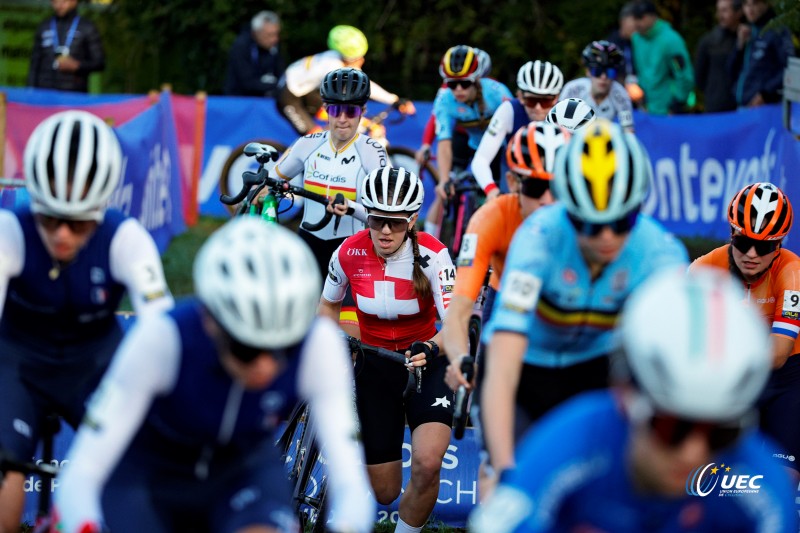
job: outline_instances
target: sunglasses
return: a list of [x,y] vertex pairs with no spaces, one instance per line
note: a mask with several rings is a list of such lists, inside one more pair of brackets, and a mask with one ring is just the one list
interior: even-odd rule
[[734,235],[731,239],[731,243],[737,250],[743,254],[746,254],[754,246],[757,256],[764,256],[777,250],[780,244],[780,240],[766,240],[768,241],[757,240],[741,235]]
[[326,111],[330,117],[339,117],[340,115],[345,114],[347,118],[356,118],[361,116],[364,110],[362,106],[351,104],[328,104],[326,107]]
[[558,96],[536,96],[527,94],[522,96],[523,103],[525,107],[534,108],[539,105],[543,108],[549,108],[555,105],[557,100]]
[[726,424],[688,420],[665,414],[656,413],[650,418],[649,425],[655,436],[665,445],[672,448],[679,447],[692,433],[700,432],[706,440],[711,451],[718,451],[730,446],[740,437],[744,430],[745,424],[741,422]]
[[610,79],[615,79],[617,75],[617,69],[612,67],[594,66],[589,66],[589,72],[592,77],[601,77],[604,73]]
[[63,225],[67,226],[71,233],[78,235],[84,235],[94,230],[97,226],[97,222],[93,220],[74,220],[64,219],[43,214],[37,214],[36,219],[40,225],[48,232],[55,232]]
[[579,235],[593,237],[599,235],[605,227],[609,227],[614,234],[618,235],[622,235],[631,231],[635,224],[639,213],[637,209],[622,218],[608,223],[599,224],[582,221],[571,214],[567,213],[568,218]]
[[448,80],[445,82],[447,87],[452,90],[454,90],[459,86],[464,89],[468,89],[473,86],[474,82],[472,80],[464,79],[460,79],[458,80]]
[[391,232],[394,233],[406,232],[414,215],[407,217],[396,217],[368,214],[367,219],[367,223],[369,228],[376,231],[382,231],[384,226],[388,225]]
[[519,190],[520,194],[533,199],[540,199],[546,192],[550,190],[550,182],[549,180],[532,177],[528,177],[516,174],[520,185]]

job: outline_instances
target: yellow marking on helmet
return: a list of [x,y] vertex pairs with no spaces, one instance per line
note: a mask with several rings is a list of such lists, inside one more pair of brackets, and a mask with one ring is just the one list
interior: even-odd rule
[[596,124],[591,130],[587,131],[584,141],[587,150],[581,155],[581,167],[583,175],[590,185],[593,202],[598,210],[605,210],[608,205],[610,194],[610,181],[614,177],[616,168],[616,155],[611,146],[611,132],[608,124]]
[[465,76],[468,72],[473,61],[474,54],[474,50],[472,47],[468,47],[467,55],[466,56],[463,67],[460,71],[456,72],[452,72],[451,69],[450,58],[454,49],[455,48],[448,49],[445,56],[446,73],[452,73],[452,77],[461,77]]

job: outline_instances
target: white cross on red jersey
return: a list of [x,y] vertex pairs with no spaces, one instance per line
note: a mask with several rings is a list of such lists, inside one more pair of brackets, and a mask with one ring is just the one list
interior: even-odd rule
[[385,259],[376,254],[367,229],[347,239],[332,256],[323,293],[325,299],[332,302],[342,301],[349,284],[355,301],[362,338],[366,343],[395,350],[408,348],[414,341],[430,339],[436,334],[435,324],[437,312],[442,318],[449,303],[454,283],[454,267],[446,247],[432,236],[421,232],[417,234],[423,270],[431,285],[433,297],[423,299],[417,296],[413,282],[413,249],[409,238],[392,257]]

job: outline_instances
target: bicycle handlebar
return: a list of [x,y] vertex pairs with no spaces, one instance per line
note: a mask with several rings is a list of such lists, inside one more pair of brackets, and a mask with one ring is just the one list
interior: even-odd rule
[[[467,409],[467,400],[469,396],[469,392],[464,385],[459,385],[455,396],[454,405],[453,424],[455,431],[454,437],[459,440],[463,438],[465,428],[468,414]],[[467,382],[471,382],[473,378],[475,369],[475,360],[473,356],[468,356],[461,359],[460,370],[464,376]]]
[[[250,205],[255,197],[264,187],[268,187],[272,193],[279,197],[284,197],[289,194],[302,197],[326,206],[330,203],[328,197],[291,184],[284,179],[269,177],[269,171],[263,166],[272,161],[276,161],[279,155],[278,151],[268,145],[252,142],[245,146],[243,153],[250,157],[255,157],[259,165],[258,172],[246,171],[242,173],[242,189],[234,196],[220,194],[220,201],[227,205],[235,205],[247,199],[245,207]],[[318,231],[328,224],[335,214],[327,210],[325,214],[317,223],[303,222],[301,226],[306,230],[312,232]],[[344,196],[338,192],[333,205],[344,203]],[[340,217],[336,214],[337,218],[334,229],[334,236],[337,233]],[[355,211],[353,207],[349,207],[346,214],[351,216]]]
[[0,480],[2,480],[4,473],[11,471],[19,472],[25,474],[29,473],[51,478],[57,475],[59,468],[49,463],[42,463],[38,464],[26,461],[20,461],[14,458],[10,453],[0,450]]
[[[351,352],[363,351],[372,353],[382,358],[401,364],[405,366],[409,360],[404,355],[385,348],[369,345],[354,337],[347,335],[344,337],[348,343]],[[422,367],[419,366],[415,367],[414,376],[415,386],[417,394],[421,392],[422,378]]]

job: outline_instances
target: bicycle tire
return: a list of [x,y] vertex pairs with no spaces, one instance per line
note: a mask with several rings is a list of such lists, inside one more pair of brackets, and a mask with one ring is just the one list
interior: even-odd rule
[[292,497],[294,512],[305,531],[323,531],[325,520],[325,510],[323,506],[325,500],[327,480],[318,444],[310,428],[311,423],[307,404],[298,404],[292,413],[282,436],[277,440],[286,463],[290,484],[292,488]]
[[[263,144],[267,144],[272,146],[281,153],[285,152],[287,147],[283,144],[279,142],[271,140],[258,140],[254,141],[247,141],[232,149],[222,168],[218,182],[219,189],[220,193],[233,196],[241,189],[241,174],[244,169],[242,166],[246,161],[248,169],[253,163],[253,159],[244,156],[243,151],[244,147],[251,142],[257,142]],[[235,215],[237,206],[231,206],[225,205],[226,210],[233,216]],[[272,167],[267,167],[271,170]]]

